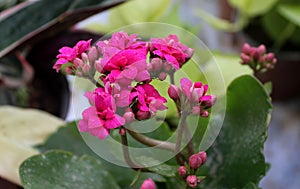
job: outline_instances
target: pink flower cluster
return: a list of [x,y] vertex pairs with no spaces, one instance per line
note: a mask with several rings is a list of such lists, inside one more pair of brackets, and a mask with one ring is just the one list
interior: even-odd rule
[[206,109],[210,108],[211,107],[215,104],[216,100],[216,96],[214,95],[208,95],[206,94],[208,90],[208,85],[204,85],[200,82],[196,82],[194,83],[190,80],[186,78],[183,78],[180,80],[181,88],[180,88],[175,85],[171,85],[168,90],[168,93],[170,97],[174,100],[177,106],[181,111],[185,111],[186,114],[190,114],[199,115],[203,117],[208,117],[209,113]]
[[178,171],[179,176],[183,179],[185,179],[188,185],[193,188],[196,188],[198,184],[199,183],[201,182],[200,177],[199,179],[196,175],[192,174],[196,172],[194,171],[199,168],[201,165],[205,163],[207,159],[207,155],[206,152],[203,151],[199,152],[199,153],[191,155],[189,159],[189,165],[188,169],[186,166],[179,166]]
[[252,70],[256,73],[257,72],[263,72],[269,69],[273,69],[277,61],[277,60],[275,57],[274,53],[266,53],[266,47],[263,45],[261,45],[257,47],[252,47],[247,43],[245,43],[242,48],[242,51],[240,55],[241,60],[241,64],[245,65],[249,65]]
[[[78,127],[81,132],[88,132],[101,139],[105,139],[109,134],[112,129],[118,128],[134,120],[146,120],[156,115],[157,111],[162,111],[168,108],[165,105],[167,100],[159,94],[159,93],[151,83],[152,79],[157,79],[164,80],[168,74],[173,72],[178,69],[187,61],[192,57],[193,50],[180,43],[176,35],[170,35],[163,39],[153,39],[149,42],[141,41],[136,34],[129,35],[124,32],[118,32],[113,34],[109,40],[99,41],[95,46],[91,46],[91,40],[84,41],[80,41],[73,47],[64,47],[59,50],[60,54],[57,57],[58,59],[53,68],[57,71],[64,69],[66,73],[88,78],[93,80],[97,87],[94,91],[84,94],[89,100],[91,106],[82,112],[83,119],[79,122]],[[101,75],[97,78],[94,77],[96,72]],[[146,57],[150,57],[149,62]]]

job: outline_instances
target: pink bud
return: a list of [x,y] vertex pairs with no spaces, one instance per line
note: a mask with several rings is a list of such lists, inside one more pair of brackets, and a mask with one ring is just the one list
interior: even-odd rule
[[168,72],[172,70],[173,66],[170,64],[166,62],[163,64],[163,66],[165,71]]
[[160,81],[164,81],[166,79],[167,75],[165,72],[161,72],[160,74],[159,72],[158,78]]
[[123,116],[127,124],[132,122],[133,120],[134,122],[134,116],[133,112],[129,111],[125,112]]
[[126,134],[126,129],[122,128],[120,128],[119,133],[119,134],[123,136],[124,135]]
[[258,50],[259,49],[255,48],[252,53],[253,54],[251,54],[254,60],[257,61],[258,61],[261,55]]
[[153,180],[149,178],[149,179],[144,180],[143,184],[141,185],[140,189],[156,189],[156,186]]
[[189,175],[186,179],[186,181],[189,186],[193,188],[196,188],[197,184],[200,183],[200,179],[198,178],[194,175]]
[[269,53],[265,55],[265,60],[268,62],[272,62],[275,57],[274,53]]
[[145,120],[151,118],[151,113],[148,111],[139,111],[141,110],[137,111],[136,115],[135,116],[136,119],[139,120]]
[[209,116],[209,112],[205,110],[203,110],[200,112],[200,116],[203,117],[208,117]]
[[264,54],[266,52],[266,48],[265,45],[261,44],[263,45],[260,45],[257,49],[258,53],[260,54]]
[[161,59],[159,58],[153,58],[151,61],[152,70],[154,71],[158,71],[162,69],[162,64],[163,64]]
[[199,99],[199,101],[204,108],[208,108],[212,107],[215,103],[217,99],[218,98],[214,95],[206,95],[202,97]]
[[188,48],[185,52],[187,56],[187,60],[188,59],[192,57],[194,53],[194,49],[190,48]]
[[84,64],[82,60],[78,58],[75,58],[73,62],[73,63],[76,69],[77,68],[82,67]]
[[192,169],[196,169],[200,167],[202,163],[202,161],[201,157],[197,154],[194,154],[190,156],[189,160],[189,164]]
[[181,95],[181,91],[180,88],[174,85],[170,85],[169,89],[168,90],[169,97],[175,101],[179,100]]
[[205,163],[207,159],[207,155],[205,151],[202,151],[198,153],[198,154],[202,160],[202,163]]
[[251,46],[247,43],[245,43],[242,48],[242,52],[248,55],[251,53]]
[[178,174],[183,178],[186,176],[187,172],[187,170],[185,166],[180,166],[178,169]]
[[94,64],[94,63],[98,57],[99,55],[98,56],[98,52],[96,48],[96,47],[93,46],[93,48],[92,46],[88,53],[89,62],[92,64]]
[[247,55],[243,53],[241,53],[240,57],[242,61],[242,64],[246,64],[250,62],[251,60],[251,58]]
[[84,63],[85,61],[85,63],[89,62],[88,55],[86,53],[82,53],[81,56],[81,57]]

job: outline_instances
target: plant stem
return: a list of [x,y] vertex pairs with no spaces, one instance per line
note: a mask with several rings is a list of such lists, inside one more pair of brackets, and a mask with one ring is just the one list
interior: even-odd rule
[[194,152],[192,140],[189,130],[187,126],[184,126],[184,131],[186,138],[188,149],[189,156],[192,156],[190,155],[194,154]]
[[145,145],[152,147],[154,147],[167,150],[174,152],[175,152],[175,144],[174,144],[170,142],[163,141],[154,139],[143,135],[135,132],[131,130],[127,130],[130,135],[136,140],[140,142]]
[[101,87],[101,85],[94,79],[95,78],[89,75],[86,77],[97,87]]
[[124,135],[121,135],[122,144],[123,155],[126,162],[129,166],[130,167],[135,170],[139,170],[142,169],[142,166],[138,165],[132,161],[132,160],[129,153],[128,148],[128,144],[126,132],[125,133]]
[[185,125],[186,125],[186,119],[187,115],[183,112],[181,115],[181,117],[179,125],[177,131],[177,137],[176,141],[175,148],[176,159],[178,163],[182,164],[182,162],[180,158],[180,151],[182,139],[182,137]]
[[175,84],[174,77],[174,72],[172,72],[168,75],[170,75],[170,83],[174,85]]

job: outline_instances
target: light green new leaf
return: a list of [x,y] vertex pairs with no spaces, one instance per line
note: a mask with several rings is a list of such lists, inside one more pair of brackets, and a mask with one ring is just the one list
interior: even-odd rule
[[278,8],[278,12],[284,17],[291,22],[295,24],[299,27],[300,27],[300,5],[296,5],[292,4],[294,5],[280,5]]
[[[251,187],[252,184],[257,185],[261,178],[265,175],[267,168],[263,153],[263,148],[267,135],[267,130],[271,114],[271,109],[270,98],[261,83],[251,76],[245,75],[236,79],[229,85],[227,93],[227,103],[226,116],[220,133],[216,141],[207,153],[209,158],[207,162],[208,173],[205,184],[205,188],[243,188],[248,184],[247,188]],[[254,183],[249,185],[250,182]]]
[[240,10],[242,14],[245,14],[249,16],[250,17],[259,16],[257,15],[263,14],[270,10],[275,4],[278,0],[239,0],[229,0],[230,5]]
[[22,161],[23,161],[29,157],[38,153],[39,152],[33,147],[41,143],[60,126],[64,124],[64,121],[49,114],[45,112],[39,110],[33,109],[24,109],[16,107],[10,106],[1,106],[0,109],[0,170],[0,176],[16,184],[20,184],[18,172],[18,168]]
[[34,156],[24,161],[20,167],[20,174],[21,180],[25,189],[39,189],[43,188],[52,189],[73,189],[77,188],[92,189],[101,189],[106,188],[115,189],[119,189],[119,187],[114,179],[103,167],[100,160],[93,158],[95,157],[87,156],[78,157],[68,152],[60,151],[51,151],[44,154]]

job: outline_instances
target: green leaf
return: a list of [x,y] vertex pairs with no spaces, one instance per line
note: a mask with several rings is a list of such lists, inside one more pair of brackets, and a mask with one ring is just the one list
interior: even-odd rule
[[26,109],[10,106],[0,106],[0,152],[0,176],[10,181],[15,183],[20,184],[18,172],[18,168],[21,163],[26,159],[31,156],[40,153],[33,147],[41,143],[60,126],[64,124],[64,121],[49,114],[40,110],[34,109]]
[[[146,168],[153,172],[166,177],[174,177],[176,176],[177,168],[179,167],[175,166],[172,166],[161,162],[152,158],[150,158],[145,156],[141,156],[137,158],[139,161],[143,162],[143,166],[148,167]],[[160,164],[156,166],[149,167],[149,165],[153,165],[154,164]]]
[[[118,183],[120,187],[124,188],[129,188],[133,178],[135,177],[136,172],[130,168],[124,167],[119,166],[111,163],[104,160],[90,149],[82,138],[77,128],[77,122],[69,122],[66,126],[59,128],[57,132],[51,135],[43,145],[38,146],[38,149],[44,152],[48,150],[58,149],[63,150],[69,151],[73,153],[78,156],[83,156],[81,155],[87,154],[101,160],[104,169],[109,171],[113,175],[123,175],[115,177],[116,182]],[[138,188],[142,183],[142,181],[148,178],[151,178],[156,181],[160,182],[164,182],[164,178],[156,174],[152,173],[141,173],[139,182],[132,189]]]
[[227,104],[226,115],[221,132],[213,145],[207,153],[209,158],[206,165],[209,170],[205,183],[205,188],[243,188],[247,183],[251,182],[257,185],[261,178],[265,175],[267,167],[263,153],[263,146],[267,136],[267,130],[271,114],[271,109],[270,98],[261,84],[261,83],[251,76],[245,75],[236,79],[229,85],[227,93]]
[[251,17],[257,16],[261,14],[263,14],[270,10],[275,4],[278,0],[263,0],[265,1],[257,0],[229,0],[229,2],[231,6],[240,10],[242,14],[245,14]]
[[294,4],[292,5],[282,5],[278,6],[278,12],[288,20],[293,23],[297,25],[299,28],[300,26],[300,5],[296,5]]
[[47,188],[64,189],[83,188],[87,189],[106,188],[118,189],[119,187],[114,179],[107,171],[103,169],[101,162],[93,157],[87,156],[78,157],[68,152],[60,151],[51,151],[44,154],[34,156],[24,161],[20,167],[20,174],[21,180],[25,189],[34,189]]
[[[1,57],[30,40],[38,40],[46,37],[50,35],[54,35],[62,31],[67,29],[76,23],[86,18],[118,4],[118,2],[114,1],[110,4],[103,5],[103,2],[107,2],[107,0],[67,0],[62,1],[60,0],[42,0],[40,1],[28,1],[14,11],[13,9],[8,13],[3,15],[0,20],[1,35],[0,38],[0,57]],[[122,3],[122,0],[118,1]]]

